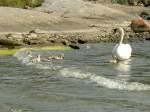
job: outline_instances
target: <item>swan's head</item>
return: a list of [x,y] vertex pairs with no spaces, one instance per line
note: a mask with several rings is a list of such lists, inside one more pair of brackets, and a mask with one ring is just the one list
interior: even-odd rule
[[124,29],[121,27],[117,28],[116,28],[112,31],[114,31],[114,33],[120,32],[118,33],[124,33]]

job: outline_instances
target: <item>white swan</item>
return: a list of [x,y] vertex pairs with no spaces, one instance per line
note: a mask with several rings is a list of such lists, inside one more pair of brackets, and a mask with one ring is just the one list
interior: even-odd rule
[[114,59],[118,61],[126,60],[130,58],[131,57],[132,49],[130,45],[128,44],[123,44],[124,32],[123,27],[122,29],[121,27],[117,29],[117,31],[118,29],[121,34],[121,38],[119,44],[118,44],[113,48],[112,53]]

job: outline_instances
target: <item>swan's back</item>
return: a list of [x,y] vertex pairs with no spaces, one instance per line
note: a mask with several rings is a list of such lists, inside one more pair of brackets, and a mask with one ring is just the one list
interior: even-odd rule
[[117,44],[114,48],[112,52],[114,58],[118,60],[125,60],[130,58],[131,57],[132,49],[130,45],[128,44]]
[[116,44],[112,51],[112,57],[115,59],[117,59],[116,50],[118,48],[119,44]]

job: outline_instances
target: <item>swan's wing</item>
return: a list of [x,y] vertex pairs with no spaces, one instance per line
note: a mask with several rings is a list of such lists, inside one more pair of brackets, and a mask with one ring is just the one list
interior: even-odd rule
[[116,44],[112,51],[112,54],[113,58],[117,59],[116,58],[116,53],[118,46],[118,44]]
[[129,59],[131,55],[132,49],[130,45],[128,44],[120,44],[117,49],[116,52],[117,56],[119,60]]
[[125,44],[126,48],[128,51],[128,52],[132,53],[132,48],[130,44]]

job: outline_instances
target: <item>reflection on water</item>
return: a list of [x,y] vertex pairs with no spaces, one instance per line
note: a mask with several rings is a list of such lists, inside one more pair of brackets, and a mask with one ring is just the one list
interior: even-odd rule
[[131,63],[131,59],[129,60],[121,61],[116,64],[116,68],[118,71],[123,73],[130,72],[131,68],[130,61]]
[[101,112],[99,111],[106,112],[149,112],[150,108],[150,70],[149,68],[150,62],[149,58],[150,54],[150,43],[148,42],[143,43],[137,43],[132,45],[133,49],[133,52],[131,60],[123,61],[116,64],[109,63],[105,63],[106,60],[112,59],[111,55],[111,51],[114,45],[115,44],[100,43],[102,44],[90,44],[81,46],[81,50],[59,51],[32,51],[31,55],[36,57],[39,53],[42,57],[43,56],[57,55],[64,54],[64,60],[53,60],[46,62],[42,62],[34,63],[30,60],[30,56],[28,55],[28,51],[19,51],[13,56],[0,57],[0,108],[2,112],[20,111],[27,112]]
[[129,74],[131,70],[131,60],[132,62],[131,58],[130,60],[121,61],[116,64],[115,68],[118,72],[117,73],[117,77],[121,79],[122,80],[126,81],[130,80],[130,74]]

